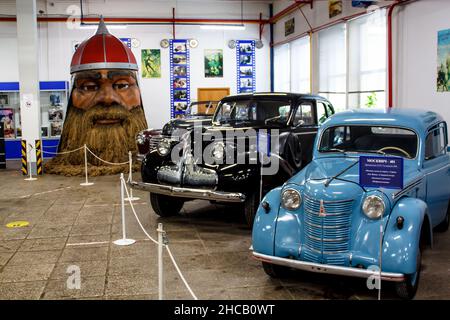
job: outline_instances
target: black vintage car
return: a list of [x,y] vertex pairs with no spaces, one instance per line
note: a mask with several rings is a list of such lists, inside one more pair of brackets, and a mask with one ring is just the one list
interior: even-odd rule
[[219,101],[194,101],[186,109],[183,117],[170,120],[169,122],[164,125],[162,129],[146,129],[139,132],[136,136],[136,143],[138,151],[137,160],[142,161],[148,152],[156,148],[161,140],[167,136],[169,139],[175,129],[180,128],[186,129],[194,125],[194,123],[204,125],[210,125],[213,114],[218,102]]
[[[159,216],[177,215],[186,201],[197,199],[204,199],[212,202],[234,204],[243,210],[247,223],[251,227],[261,196],[274,187],[280,185],[303,167],[311,160],[312,148],[319,124],[335,112],[330,102],[319,96],[288,93],[256,93],[227,96],[219,102],[210,126],[192,126],[186,130],[179,128],[173,132],[171,137],[160,140],[158,146],[147,154],[142,164],[142,182],[131,182],[133,188],[150,191],[151,206]],[[277,166],[270,169],[271,164],[276,162]],[[268,170],[269,174],[261,174]]]

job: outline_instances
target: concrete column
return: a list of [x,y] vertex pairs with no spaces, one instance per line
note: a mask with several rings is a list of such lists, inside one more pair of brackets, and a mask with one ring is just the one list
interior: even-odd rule
[[[20,109],[22,133],[22,138],[35,148],[35,140],[40,139],[40,130],[41,118],[40,105],[39,82],[39,65],[38,52],[39,48],[38,44],[37,27],[36,0],[16,0],[17,22],[17,40],[20,90]],[[36,174],[36,153],[34,149],[28,153],[28,155],[31,166],[31,173]]]

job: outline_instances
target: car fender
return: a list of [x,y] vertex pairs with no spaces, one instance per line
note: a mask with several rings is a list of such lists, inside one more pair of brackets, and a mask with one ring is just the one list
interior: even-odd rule
[[[276,226],[280,203],[282,186],[274,189],[267,193],[258,207],[253,226],[252,237],[252,242],[253,250],[256,252],[269,255],[274,255],[274,245]],[[270,204],[270,210],[267,212],[261,205],[264,201]]]
[[[382,270],[389,272],[397,272],[407,274],[413,274],[416,270],[416,259],[419,249],[422,226],[425,219],[429,219],[427,211],[427,206],[425,202],[419,199],[415,198],[404,197],[397,202],[391,213],[390,218],[386,227],[383,241]],[[397,218],[400,216],[404,218],[404,224],[402,230],[397,227]],[[430,229],[428,234],[433,235]]]

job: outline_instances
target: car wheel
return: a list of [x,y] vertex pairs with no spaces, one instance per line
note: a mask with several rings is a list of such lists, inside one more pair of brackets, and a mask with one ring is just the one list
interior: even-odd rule
[[290,271],[289,268],[283,266],[272,264],[266,262],[262,262],[262,265],[264,270],[266,274],[273,278],[283,278],[288,276]]
[[162,217],[167,217],[171,216],[178,215],[184,203],[184,199],[173,197],[157,194],[150,193],[150,202],[153,209],[156,214]]
[[440,232],[444,232],[448,230],[449,226],[450,218],[450,200],[449,203],[447,211],[446,216],[443,222],[442,222],[437,226],[436,226],[435,230]]
[[416,272],[413,274],[407,274],[405,280],[401,282],[395,283],[395,289],[398,296],[402,299],[408,300],[413,299],[417,291],[419,282],[421,269],[422,253],[425,243],[425,232],[421,232],[421,237],[419,245],[419,250],[416,259]]
[[251,193],[246,199],[244,203],[244,212],[246,223],[249,228],[253,228],[253,224],[259,204],[259,195],[256,193]]

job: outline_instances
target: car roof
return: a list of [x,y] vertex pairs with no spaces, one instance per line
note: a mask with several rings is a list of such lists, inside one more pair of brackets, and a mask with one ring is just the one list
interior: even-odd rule
[[254,93],[243,93],[234,95],[230,95],[223,98],[222,101],[244,100],[260,98],[264,99],[277,98],[275,99],[297,100],[301,98],[308,99],[320,100],[329,101],[321,96],[316,95],[296,93],[282,92],[256,92]]
[[404,108],[395,108],[377,109],[355,109],[337,113],[328,119],[322,124],[327,127],[332,126],[345,124],[352,125],[374,125],[387,126],[404,127],[414,129],[419,132],[425,133],[430,126],[443,121],[443,118],[438,114],[432,111]]

